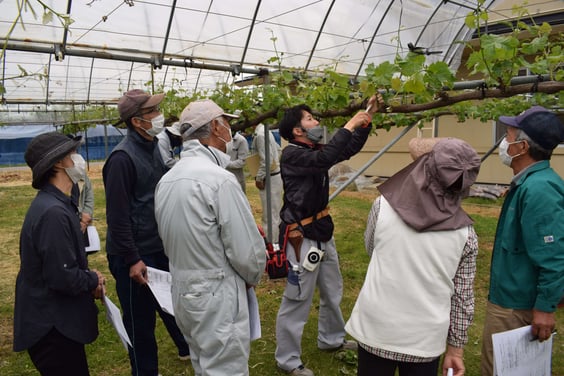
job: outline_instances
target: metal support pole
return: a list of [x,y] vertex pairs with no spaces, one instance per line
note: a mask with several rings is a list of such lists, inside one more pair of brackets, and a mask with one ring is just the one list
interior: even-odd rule
[[506,135],[502,135],[490,149],[482,156],[481,161],[482,162],[490,156],[493,152],[499,145],[504,138],[505,136]]
[[108,139],[107,124],[104,124],[104,159],[107,159],[108,157]]
[[270,160],[270,126],[266,124],[263,125],[264,134],[265,169],[266,176],[265,177],[266,203],[266,208],[262,209],[266,211],[267,225],[267,240],[273,243],[272,235],[273,231],[272,226],[271,210],[272,206],[271,199],[271,191]]
[[87,167],[87,171],[91,170],[90,169],[90,161],[89,154],[88,135],[88,127],[86,127],[84,131],[84,141],[86,156]]

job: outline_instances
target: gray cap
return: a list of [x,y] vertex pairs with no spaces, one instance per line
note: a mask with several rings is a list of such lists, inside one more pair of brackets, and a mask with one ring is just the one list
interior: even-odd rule
[[192,102],[186,106],[180,116],[179,125],[180,123],[180,132],[187,136],[193,133],[198,129],[207,124],[218,117],[223,116],[230,118],[239,118],[239,116],[237,115],[225,113],[223,109],[210,99],[200,100]]
[[181,136],[181,134],[179,128],[179,122],[175,122],[170,126],[164,128],[169,131],[172,134],[176,136]]

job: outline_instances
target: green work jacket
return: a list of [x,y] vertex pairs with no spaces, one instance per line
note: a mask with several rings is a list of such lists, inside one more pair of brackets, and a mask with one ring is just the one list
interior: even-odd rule
[[489,301],[506,308],[521,309],[535,309],[546,312],[553,312],[564,293],[564,182],[549,165],[549,161],[544,160],[533,165],[513,184],[504,202],[498,223],[492,257]]

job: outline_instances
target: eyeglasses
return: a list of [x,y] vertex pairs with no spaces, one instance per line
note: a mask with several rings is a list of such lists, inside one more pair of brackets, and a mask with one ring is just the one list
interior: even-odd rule
[[160,112],[160,108],[157,106],[156,106],[142,112],[140,111],[137,116],[142,116],[156,112]]

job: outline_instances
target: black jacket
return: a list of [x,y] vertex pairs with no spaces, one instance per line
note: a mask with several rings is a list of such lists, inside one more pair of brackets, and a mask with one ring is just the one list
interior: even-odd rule
[[20,351],[31,348],[53,328],[69,339],[84,344],[94,341],[98,335],[97,316],[98,311],[91,292],[99,285],[96,273],[88,270],[86,255],[76,205],[64,194],[54,186],[48,184],[39,191],[27,212],[20,235],[20,270],[17,277],[14,316],[14,351]]
[[114,148],[103,168],[103,178],[106,194],[106,213],[108,229],[106,243],[107,254],[123,256],[127,265],[133,265],[141,259],[140,255],[146,255],[164,251],[154,213],[154,193],[157,183],[167,170],[158,147],[158,137],[149,142],[136,132],[132,130],[128,130],[127,136]]
[[[329,195],[329,180],[328,171],[334,165],[353,156],[361,150],[367,140],[371,127],[357,129],[352,133],[345,129],[339,129],[327,145],[319,144],[312,146],[291,140],[288,146],[283,149],[280,163],[284,189],[284,202],[280,213],[282,221],[280,234],[284,234],[285,226],[316,214],[327,207]],[[304,227],[306,238],[322,241],[328,241],[333,235],[333,223],[330,216],[326,216]]]

